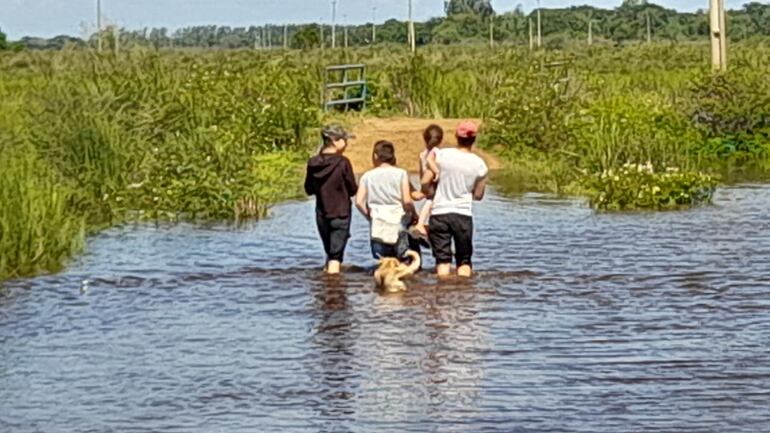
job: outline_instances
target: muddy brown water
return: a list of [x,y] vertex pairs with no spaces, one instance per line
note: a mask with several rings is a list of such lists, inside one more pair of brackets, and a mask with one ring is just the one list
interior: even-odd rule
[[0,298],[0,432],[122,432],[126,431],[233,432],[618,432],[752,432],[770,430],[770,186],[740,185],[719,190],[713,206],[668,213],[595,214],[582,202],[532,194],[510,200],[493,194],[477,208],[477,276],[470,281],[439,282],[426,273],[410,281],[410,291],[402,296],[377,296],[364,267],[371,265],[363,220],[356,217],[347,259],[357,266],[338,279],[320,274],[320,247],[313,224],[311,201],[279,205],[273,218],[241,227],[132,225],[110,229],[90,240],[87,253],[61,274],[10,282]]

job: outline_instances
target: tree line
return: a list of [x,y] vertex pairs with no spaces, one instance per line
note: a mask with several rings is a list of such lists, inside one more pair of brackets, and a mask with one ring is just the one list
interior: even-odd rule
[[[626,0],[616,9],[606,9],[589,6],[540,9],[544,45],[554,48],[576,41],[586,41],[590,29],[594,43],[621,44],[650,38],[659,41],[680,41],[703,40],[709,33],[709,11],[680,12],[640,0]],[[327,24],[294,24],[239,27],[209,25],[185,27],[172,31],[166,28],[158,28],[135,30],[108,28],[101,31],[102,41],[109,47],[117,42],[121,47],[144,46],[159,48],[216,48],[220,49],[286,47],[306,49],[331,46],[331,26]],[[445,2],[445,16],[415,23],[416,45],[470,43],[487,42],[492,37],[496,43],[528,44],[531,31],[536,33],[536,20],[538,9],[526,14],[521,7],[504,13],[496,13],[488,0],[451,0]],[[408,39],[406,22],[390,19],[382,24],[336,25],[336,46],[362,46],[391,43],[406,44]],[[770,4],[751,2],[739,9],[727,11],[728,36],[734,41],[770,35]],[[58,49],[68,46],[95,46],[99,35],[95,34],[85,40],[69,36],[60,36],[50,39],[26,37],[15,43],[30,49]],[[0,49],[10,47],[0,31]]]

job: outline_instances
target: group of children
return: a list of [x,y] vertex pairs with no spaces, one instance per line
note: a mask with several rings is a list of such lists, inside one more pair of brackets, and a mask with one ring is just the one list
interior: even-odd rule
[[[480,158],[469,151],[476,137],[476,125],[466,121],[459,125],[456,132],[458,147],[462,152],[458,164],[453,164],[453,154],[446,154],[447,167],[455,169],[442,174],[439,150],[443,140],[443,129],[437,125],[429,125],[422,134],[426,148],[420,153],[419,162],[421,187],[418,191],[412,187],[406,170],[398,167],[394,144],[384,139],[375,143],[372,155],[374,168],[364,173],[357,184],[350,161],[343,155],[352,136],[340,126],[332,125],[323,128],[321,135],[323,143],[319,154],[308,160],[305,190],[307,194],[316,196],[316,221],[327,258],[325,272],[332,274],[339,273],[350,231],[352,212],[351,198],[355,197],[356,207],[370,223],[370,244],[373,257],[379,259],[386,257],[405,259],[407,250],[420,251],[420,245],[427,246],[429,241],[437,261],[438,272],[447,274],[452,257],[451,243],[455,242],[458,273],[470,275],[470,256],[472,252],[472,223],[463,222],[465,218],[470,218],[470,203],[473,199],[480,200],[483,195],[486,166]],[[437,194],[445,212],[436,215],[433,199]],[[419,214],[414,202],[425,201]],[[448,177],[445,186],[439,181],[439,176]],[[467,201],[467,215],[446,215],[457,213],[465,214]],[[434,219],[437,224],[434,231]]]

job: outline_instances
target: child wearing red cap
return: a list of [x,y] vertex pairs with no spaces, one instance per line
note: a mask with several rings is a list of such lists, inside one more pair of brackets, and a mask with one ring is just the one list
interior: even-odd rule
[[[483,199],[485,191],[488,168],[484,161],[471,150],[476,140],[478,129],[475,123],[463,120],[456,129],[457,148],[441,149],[430,155],[427,162],[430,171],[440,177],[433,201],[429,226],[429,238],[437,266],[438,276],[447,276],[450,272],[453,255],[456,262],[458,276],[467,277],[472,275],[473,229],[472,203]],[[429,186],[423,181],[423,190]],[[453,242],[455,249],[453,254],[452,247]]]

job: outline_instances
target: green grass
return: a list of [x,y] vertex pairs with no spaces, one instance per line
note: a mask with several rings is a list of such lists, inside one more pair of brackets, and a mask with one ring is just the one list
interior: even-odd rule
[[741,170],[745,167],[766,167],[770,150],[770,48],[762,44],[731,45],[731,72],[713,78],[708,69],[707,44],[649,46],[573,48],[568,51],[529,51],[518,47],[440,46],[423,48],[415,58],[402,47],[383,46],[345,50],[272,52],[187,50],[157,52],[145,49],[101,56],[87,51],[0,53],[0,189],[0,279],[59,269],[82,245],[85,234],[131,217],[173,219],[237,219],[266,217],[272,204],[300,194],[303,161],[317,144],[317,130],[326,117],[319,109],[323,68],[329,64],[366,63],[371,96],[368,115],[484,118],[485,128],[481,145],[500,155],[509,168],[498,177],[510,192],[533,190],[591,195],[583,180],[629,163],[679,168],[683,172]]

